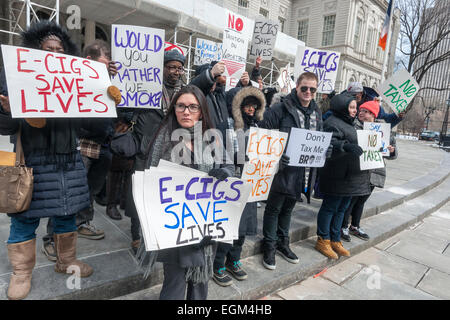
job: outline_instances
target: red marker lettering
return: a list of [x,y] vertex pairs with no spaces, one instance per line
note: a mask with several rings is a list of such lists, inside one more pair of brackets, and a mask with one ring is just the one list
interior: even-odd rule
[[63,100],[62,102],[62,99],[58,93],[57,92],[56,96],[59,101],[64,113],[67,113],[70,106],[71,101],[73,97],[73,93],[70,97],[67,102],[67,104],[64,104]]
[[61,57],[57,57],[55,58],[60,60],[61,68],[62,71],[59,72],[62,74],[70,74],[70,72],[65,70],[64,65],[63,59],[64,60],[67,58],[63,56],[59,56]]
[[47,96],[52,94],[50,93],[52,92],[48,92],[49,91],[45,92],[38,92],[38,94],[44,96],[44,109],[39,112],[52,113],[56,112],[53,110],[49,110],[48,107]]
[[99,74],[97,72],[94,68],[90,66],[90,61],[88,60],[84,60],[82,61],[83,65],[84,65],[92,70],[96,75],[95,77],[89,76],[90,78],[95,79],[99,79]]
[[49,57],[53,57],[53,54],[50,53],[46,55],[44,61],[45,66],[46,70],[50,73],[57,73],[57,70],[51,71],[50,70],[48,66],[48,59]]
[[83,95],[78,95],[77,99],[79,111],[81,113],[89,112],[92,110],[90,109],[81,109],[81,106],[83,106],[83,104],[80,100],[80,98],[86,98],[86,95],[82,94]]
[[36,70],[26,69],[22,69],[22,66],[21,66],[23,62],[27,62],[27,60],[21,60],[21,52],[27,52],[31,51],[27,49],[17,48],[17,71],[19,72],[23,72],[28,73],[33,72]]
[[104,105],[105,106],[105,110],[103,111],[97,111],[97,110],[94,112],[100,113],[104,113],[108,111],[108,106],[104,103],[103,102],[98,100],[98,96],[99,97],[103,96],[103,94],[98,94],[100,95],[96,95],[93,100],[96,102],[97,102]]
[[40,74],[36,76],[35,79],[40,81],[44,82],[46,86],[43,88],[37,88],[39,87],[35,88],[40,91],[46,91],[50,90],[50,84],[45,80],[45,76],[44,74]]
[[26,106],[26,102],[24,90],[22,88],[21,93],[21,99],[22,109],[22,113],[34,112],[38,112],[38,110],[36,109],[27,109]]

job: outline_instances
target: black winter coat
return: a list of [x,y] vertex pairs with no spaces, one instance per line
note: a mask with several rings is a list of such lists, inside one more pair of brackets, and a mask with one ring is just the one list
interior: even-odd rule
[[347,143],[358,144],[356,130],[353,124],[343,120],[338,114],[334,113],[324,121],[324,132],[332,132],[331,144],[333,147],[333,152],[331,158],[327,159],[324,167],[320,171],[320,177],[319,184],[320,192],[327,195],[344,196],[359,196],[371,194],[370,183],[370,171],[366,170],[360,171],[359,158],[353,154],[345,151],[342,146]]
[[[259,127],[270,129],[279,129],[280,131],[290,133],[291,128],[297,128],[310,129],[311,125],[311,119],[315,118],[317,122],[316,131],[322,131],[322,116],[319,108],[313,99],[307,108],[302,108],[297,96],[296,89],[293,89],[291,93],[285,97],[281,102],[273,105],[265,111],[263,120],[259,123]],[[275,175],[272,185],[271,191],[282,193],[301,202],[301,193],[305,194],[309,203],[312,187],[314,186],[317,173],[317,168],[311,168],[307,185],[306,193],[304,188],[305,184],[305,167],[287,167]],[[301,123],[298,112],[302,112],[305,119],[305,123]]]

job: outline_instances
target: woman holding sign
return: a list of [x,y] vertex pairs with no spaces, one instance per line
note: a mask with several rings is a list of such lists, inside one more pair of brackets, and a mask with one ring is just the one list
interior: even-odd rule
[[[201,132],[204,133],[209,129],[213,128],[209,115],[206,99],[202,92],[196,86],[188,85],[180,90],[174,97],[169,107],[168,113],[161,125],[151,146],[152,146],[149,156],[149,163],[147,167],[158,166],[160,159],[171,161],[205,172],[219,180],[223,180],[234,175],[234,165],[225,165],[221,168],[215,164],[213,158],[207,158],[204,153],[201,164],[194,163],[194,146],[201,145],[201,152],[206,146],[203,141],[194,141],[194,129],[197,125],[201,127]],[[164,274],[163,286],[160,295],[160,300],[182,300],[186,298],[190,300],[203,300],[207,298],[209,280],[213,274],[213,262],[215,249],[211,241],[211,236],[205,236],[199,244],[190,245],[162,250],[158,252],[158,261],[163,262]],[[189,132],[191,140],[171,141],[172,133],[178,129],[184,129]],[[182,144],[182,155],[180,159],[180,144]]]
[[352,196],[362,196],[370,194],[369,179],[368,171],[359,171],[359,158],[363,151],[357,141],[357,133],[353,124],[357,111],[357,104],[355,98],[346,92],[333,97],[330,102],[332,114],[324,123],[324,132],[332,132],[331,144],[333,148],[332,156],[326,162],[320,173],[319,189],[325,195],[317,218],[317,238],[316,249],[329,258],[338,259],[338,255],[343,256],[350,256],[350,252],[343,247],[341,240],[341,228],[344,214],[350,203]]
[[[76,259],[77,228],[75,220],[76,213],[90,206],[89,191],[85,168],[78,150],[77,137],[81,128],[95,132],[95,128],[88,128],[89,121],[81,121],[74,119],[31,119],[11,118],[11,108],[8,97],[0,95],[1,108],[0,113],[0,135],[16,135],[20,130],[26,166],[32,168],[34,178],[32,199],[29,209],[17,214],[8,214],[11,218],[10,234],[7,242],[8,254],[13,271],[8,290],[8,299],[24,299],[28,294],[31,287],[31,278],[36,259],[36,230],[39,225],[40,218],[48,217],[52,219],[54,228],[54,238],[57,257],[55,271],[61,273],[74,272],[73,265],[78,269],[78,276],[87,277],[93,273],[93,269],[88,265]],[[22,46],[30,48],[73,55],[77,55],[78,51],[67,32],[55,23],[48,21],[42,21],[33,25],[22,34]]]

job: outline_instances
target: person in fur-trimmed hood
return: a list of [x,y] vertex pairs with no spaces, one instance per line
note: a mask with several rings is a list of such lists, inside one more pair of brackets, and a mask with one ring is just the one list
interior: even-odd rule
[[[218,245],[214,262],[214,274],[213,278],[216,283],[221,286],[228,286],[232,284],[232,278],[225,273],[226,269],[236,279],[240,281],[244,280],[248,277],[247,273],[243,270],[240,258],[246,235],[256,235],[257,231],[257,206],[256,202],[251,202],[246,204],[242,214],[239,226],[239,239],[234,241],[232,245],[218,242]],[[262,120],[266,104],[266,100],[262,91],[254,87],[249,86],[237,89],[232,100],[231,111],[235,130],[242,130],[246,131],[251,127],[258,127],[258,122]],[[246,138],[245,146],[239,146],[239,150],[245,151],[248,140]],[[243,164],[235,164],[240,167],[241,174],[243,169]],[[238,159],[237,155],[233,158]]]

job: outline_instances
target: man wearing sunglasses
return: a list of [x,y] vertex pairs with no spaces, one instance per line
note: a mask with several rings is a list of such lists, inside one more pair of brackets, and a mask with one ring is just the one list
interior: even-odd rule
[[[301,201],[301,194],[305,193],[308,203],[310,199],[310,190],[314,183],[316,172],[316,168],[309,168],[288,166],[289,158],[284,154],[281,159],[278,173],[275,175],[267,201],[263,219],[263,234],[264,238],[263,247],[263,266],[272,271],[276,268],[275,253],[277,252],[290,263],[298,263],[299,259],[289,247],[289,233],[291,214],[297,201]],[[280,102],[273,105],[265,111],[264,117],[259,126],[268,129],[278,129],[283,132],[290,132],[291,127],[322,131],[322,114],[314,99],[318,84],[318,78],[314,73],[305,72],[298,78],[296,87]]]

